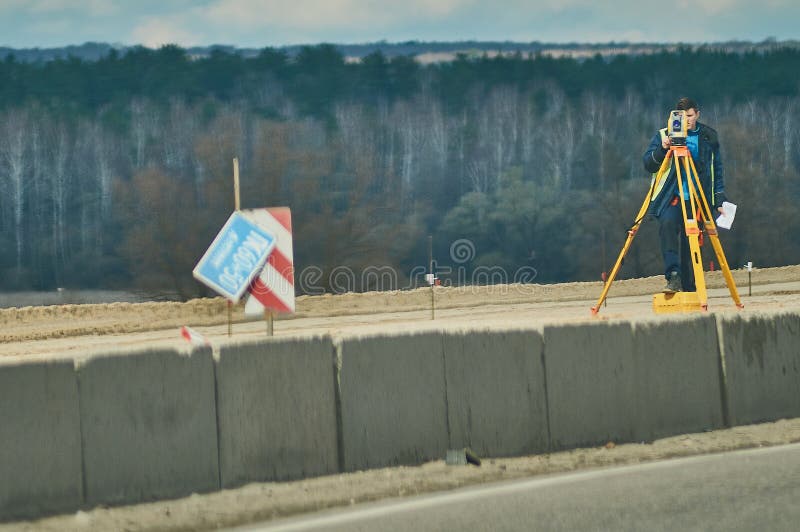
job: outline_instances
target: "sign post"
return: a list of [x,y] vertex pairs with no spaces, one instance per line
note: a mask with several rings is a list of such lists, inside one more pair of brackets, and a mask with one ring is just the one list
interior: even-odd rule
[[233,158],[234,180],[234,211],[193,271],[194,278],[213,289],[228,300],[228,336],[232,335],[232,305],[238,302],[247,291],[250,295],[245,308],[245,315],[262,314],[267,322],[267,334],[272,337],[274,312],[293,313],[295,309],[292,232],[291,225],[291,212],[288,206],[241,211],[238,158]]
[[[234,211],[240,211],[240,197],[239,174],[238,158],[233,158],[234,186]],[[227,303],[228,317],[228,336],[232,337],[232,304],[229,299]]]

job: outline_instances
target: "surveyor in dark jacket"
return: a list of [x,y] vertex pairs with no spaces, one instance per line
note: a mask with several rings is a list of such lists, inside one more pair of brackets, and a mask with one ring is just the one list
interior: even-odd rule
[[[654,190],[648,213],[659,220],[659,236],[667,283],[665,291],[695,291],[694,277],[688,239],[685,232],[681,208],[678,198],[679,190],[673,156],[669,163],[668,176],[659,190]],[[678,102],[676,109],[686,111],[687,131],[686,143],[696,168],[704,194],[713,212],[722,212],[721,204],[725,201],[723,168],[717,132],[712,128],[697,121],[700,113],[697,103],[691,98],[681,98]],[[651,173],[657,173],[670,148],[670,140],[664,129],[655,134],[643,156],[644,168]],[[683,179],[684,198],[688,200],[687,173],[681,168]]]

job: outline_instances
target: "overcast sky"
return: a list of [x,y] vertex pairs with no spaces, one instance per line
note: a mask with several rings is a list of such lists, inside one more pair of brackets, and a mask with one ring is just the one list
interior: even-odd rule
[[495,0],[111,0],[0,0],[0,46],[25,47],[52,47],[91,41],[156,47],[170,42],[184,46],[218,44],[258,48],[291,44],[342,43],[464,40],[536,41],[560,43],[573,42],[676,42],[695,43],[734,40],[761,41],[772,36],[779,40],[800,39],[800,1],[794,0]]

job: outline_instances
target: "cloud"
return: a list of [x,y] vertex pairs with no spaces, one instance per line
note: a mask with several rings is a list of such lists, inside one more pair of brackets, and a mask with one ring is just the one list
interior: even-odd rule
[[474,0],[407,0],[403,2],[387,2],[356,0],[299,0],[292,2],[280,0],[216,0],[203,10],[204,16],[208,22],[218,25],[222,24],[250,28],[259,26],[292,28],[302,30],[315,30],[339,28],[359,28],[397,24],[416,19],[433,18],[440,19],[451,15],[455,12],[474,3]]
[[689,18],[700,14],[705,15],[715,15],[726,12],[737,7],[741,2],[740,0],[676,0],[675,7],[684,12]]
[[114,14],[119,10],[118,2],[114,0],[83,0],[79,1],[71,0],[0,0],[0,11],[20,11],[29,13],[35,15],[42,15],[68,13],[78,13],[82,15],[97,16],[102,16]]
[[27,4],[26,0],[0,0],[0,12],[9,11],[13,11],[25,6]]
[[114,42],[123,41],[154,46],[173,42],[183,46],[218,43],[253,47],[322,42],[350,42],[422,40],[514,40],[558,42],[602,42],[626,40],[640,42],[703,42],[734,39],[761,39],[773,35],[780,39],[797,38],[800,7],[796,0],[763,0],[758,5],[746,0],[672,0],[662,5],[644,0],[617,0],[611,3],[588,0],[383,0],[136,0],[0,0],[0,41],[13,46],[61,45],[89,40]]
[[196,34],[191,31],[184,28],[179,22],[168,17],[147,17],[131,31],[131,37],[133,42],[152,48],[156,48],[168,44],[179,44],[183,46],[188,46],[202,44],[202,39]]

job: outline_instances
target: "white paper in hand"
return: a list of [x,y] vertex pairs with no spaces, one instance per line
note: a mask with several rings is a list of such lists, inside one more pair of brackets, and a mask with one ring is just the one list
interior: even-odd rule
[[734,220],[737,207],[735,204],[728,202],[723,202],[722,206],[723,212],[716,220],[716,225],[721,228],[730,229],[732,224]]

